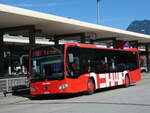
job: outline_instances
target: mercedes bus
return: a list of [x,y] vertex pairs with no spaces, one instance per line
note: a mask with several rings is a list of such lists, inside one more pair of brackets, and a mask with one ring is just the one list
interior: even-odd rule
[[126,87],[133,83],[135,83],[141,79],[141,76],[139,64],[139,52],[136,48],[127,49],[123,49],[103,48],[96,45],[85,44],[73,43],[68,43],[61,45],[56,45],[40,47],[35,48],[30,51],[30,85],[31,95],[35,96],[38,95],[57,94],[85,92],[89,94],[93,94],[96,89],[111,87],[122,85]]

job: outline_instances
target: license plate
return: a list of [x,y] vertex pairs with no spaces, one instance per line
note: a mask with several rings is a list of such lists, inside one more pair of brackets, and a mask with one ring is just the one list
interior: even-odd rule
[[44,94],[50,94],[50,92],[44,92]]

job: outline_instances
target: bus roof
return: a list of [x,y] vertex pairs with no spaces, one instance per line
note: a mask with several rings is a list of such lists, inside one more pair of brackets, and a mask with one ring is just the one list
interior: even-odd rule
[[[61,17],[49,14],[47,14],[35,11],[19,8],[6,5],[0,4],[0,18],[1,16],[0,23],[0,27],[1,29],[6,28],[29,25],[34,25],[36,29],[38,29],[42,30],[42,33],[39,35],[45,35],[43,34],[50,35],[58,35],[75,33],[88,32],[93,32],[96,34],[96,38],[105,38],[116,37],[118,41],[119,40],[129,40],[127,41],[133,40],[137,40],[140,42],[145,43],[150,42],[150,36],[138,33],[131,32],[123,30],[113,28],[94,24],[80,21],[68,18]],[[73,38],[73,37],[66,38],[69,40],[78,40],[78,37]],[[14,32],[12,33],[16,34],[19,32]]]
[[136,48],[120,49],[109,48],[105,48],[98,45],[87,44],[75,43],[67,43],[64,45],[71,46],[76,46],[86,48],[93,48],[100,49],[113,50],[124,51],[128,51],[136,52],[140,51]]

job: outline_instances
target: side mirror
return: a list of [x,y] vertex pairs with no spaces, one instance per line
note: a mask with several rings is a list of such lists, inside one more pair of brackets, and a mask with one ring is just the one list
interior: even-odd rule
[[73,63],[74,61],[74,57],[72,53],[70,53],[68,54],[69,58],[69,63]]

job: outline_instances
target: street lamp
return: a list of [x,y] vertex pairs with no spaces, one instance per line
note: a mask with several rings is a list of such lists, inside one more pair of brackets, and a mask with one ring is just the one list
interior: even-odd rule
[[99,12],[100,8],[100,1],[102,0],[97,0],[97,24],[99,24],[100,14],[100,10]]

